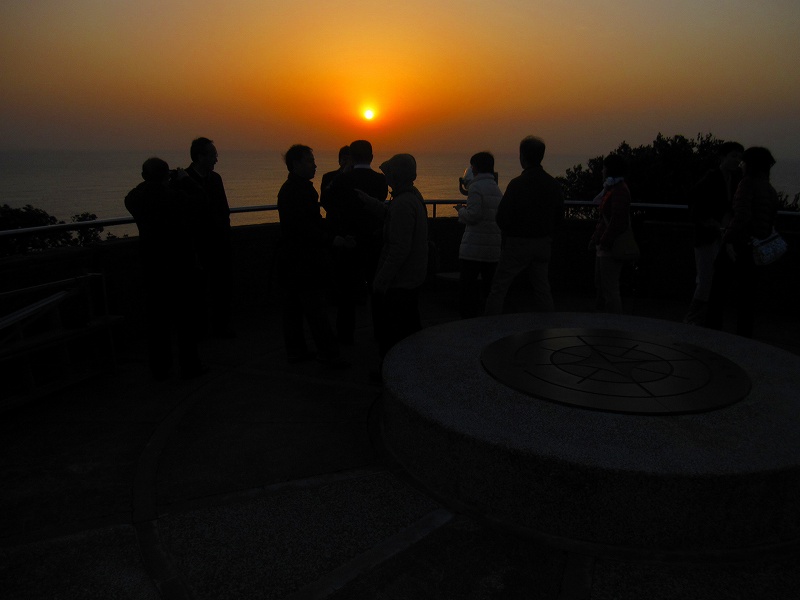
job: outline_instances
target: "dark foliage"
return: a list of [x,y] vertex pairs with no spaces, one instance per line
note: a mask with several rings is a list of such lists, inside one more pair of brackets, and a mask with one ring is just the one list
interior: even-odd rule
[[[634,201],[658,204],[686,204],[690,189],[708,169],[715,167],[718,163],[717,150],[724,140],[716,138],[711,134],[698,134],[693,140],[680,135],[665,137],[660,132],[652,143],[634,148],[624,141],[610,154],[620,154],[628,160],[629,172],[626,178]],[[565,176],[558,178],[564,187],[566,198],[573,200],[592,200],[602,188],[602,156],[588,160],[586,169],[581,163],[567,170]]]
[[[30,233],[0,238],[0,256],[8,256],[30,252],[40,251],[45,249],[69,246],[84,246],[101,241],[100,234],[104,227],[88,227],[73,231],[66,230]],[[23,229],[63,224],[44,210],[28,205],[21,208],[13,208],[4,203],[0,208],[0,230],[8,230]],[[96,215],[85,212],[71,217],[73,223],[97,220]]]

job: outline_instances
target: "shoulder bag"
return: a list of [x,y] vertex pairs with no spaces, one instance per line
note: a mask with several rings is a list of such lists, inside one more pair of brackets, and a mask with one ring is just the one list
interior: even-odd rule
[[773,228],[772,233],[766,238],[762,239],[752,238],[751,243],[754,263],[761,266],[770,264],[776,261],[784,255],[788,249],[787,243],[781,235]]
[[[640,258],[640,250],[633,234],[632,226],[629,218],[628,223],[628,227],[614,239],[611,250],[612,258],[626,262],[635,261]],[[608,227],[609,220],[603,217]]]

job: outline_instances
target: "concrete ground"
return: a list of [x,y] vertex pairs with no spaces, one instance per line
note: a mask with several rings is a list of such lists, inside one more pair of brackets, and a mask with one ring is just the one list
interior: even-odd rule
[[[523,539],[446,505],[419,487],[384,453],[379,430],[381,387],[368,374],[378,366],[366,309],[360,311],[355,345],[342,350],[353,367],[339,372],[313,362],[290,366],[284,357],[278,313],[264,310],[237,315],[237,339],[205,341],[201,350],[212,371],[198,380],[152,382],[138,347],[121,348],[117,372],[3,413],[0,429],[2,489],[0,497],[0,596],[5,599],[144,599],[313,598],[350,599],[459,599],[796,598],[800,583],[800,553],[781,551],[736,560],[675,562],[611,558],[555,549],[540,540]],[[458,319],[456,289],[440,281],[423,295],[422,311],[427,327]],[[800,354],[798,319],[765,315],[758,338]],[[687,307],[673,303],[629,299],[629,313],[679,321]],[[591,297],[556,297],[557,310],[591,311]]]

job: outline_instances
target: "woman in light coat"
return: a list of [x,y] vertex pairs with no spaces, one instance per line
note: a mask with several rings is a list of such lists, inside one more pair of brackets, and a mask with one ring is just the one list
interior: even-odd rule
[[501,245],[501,232],[496,222],[497,208],[503,195],[497,183],[494,171],[494,157],[488,152],[479,152],[471,157],[470,164],[474,177],[468,188],[467,204],[456,208],[459,222],[466,225],[459,251],[460,281],[460,309],[462,319],[483,315],[483,304],[487,295],[500,257]]

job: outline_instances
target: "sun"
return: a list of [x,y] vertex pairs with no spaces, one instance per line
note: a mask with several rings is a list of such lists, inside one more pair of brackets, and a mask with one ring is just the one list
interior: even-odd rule
[[375,114],[373,110],[371,109],[366,109],[363,114],[363,117],[367,120],[371,120],[374,118]]

